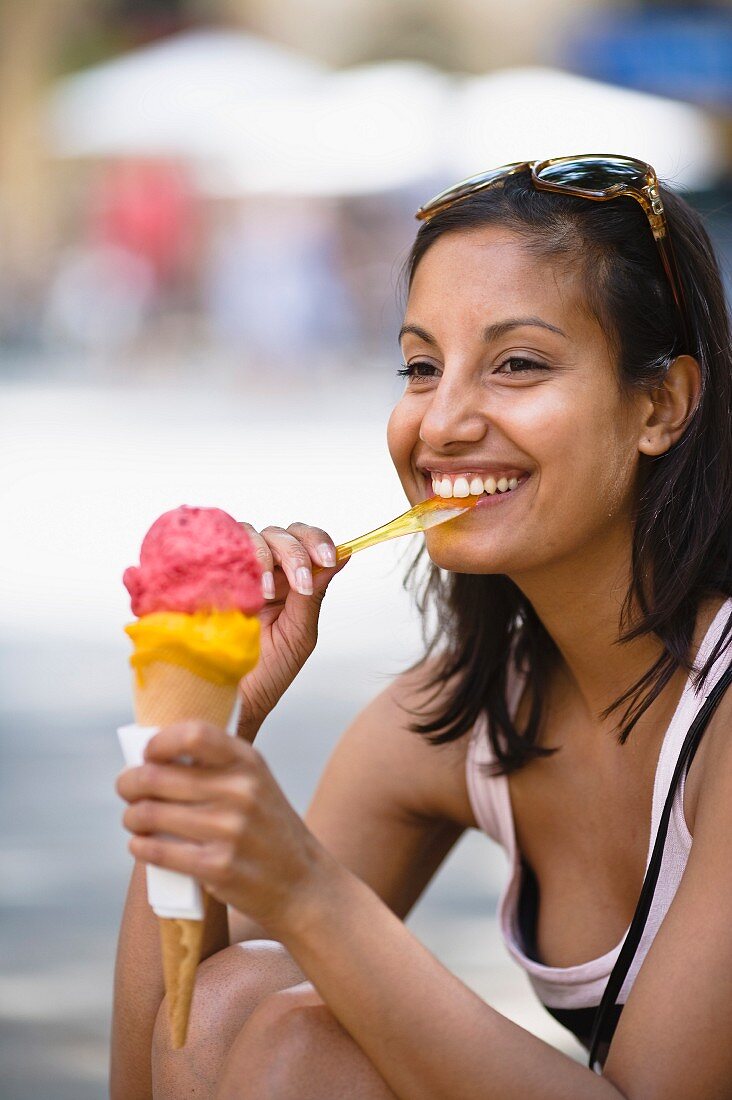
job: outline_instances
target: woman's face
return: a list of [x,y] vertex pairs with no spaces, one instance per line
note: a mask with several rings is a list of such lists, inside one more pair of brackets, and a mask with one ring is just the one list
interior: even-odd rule
[[[412,373],[388,423],[388,448],[406,494],[412,504],[433,495],[433,479],[440,495],[465,493],[480,478],[489,491],[474,510],[427,533],[428,554],[437,565],[456,572],[521,574],[600,553],[618,537],[629,541],[644,411],[642,401],[621,396],[612,353],[602,329],[585,304],[579,265],[571,267],[531,255],[517,235],[498,226],[447,234],[431,245],[417,268],[408,301],[401,341],[404,363]],[[517,486],[502,493],[492,482]]]

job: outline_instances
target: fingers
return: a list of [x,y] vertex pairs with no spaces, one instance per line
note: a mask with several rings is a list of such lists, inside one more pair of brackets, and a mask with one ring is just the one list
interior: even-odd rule
[[282,569],[291,589],[305,596],[312,595],[313,590],[312,573],[312,562],[309,554],[300,541],[290,532],[278,527],[267,527],[262,533],[270,548],[275,565]]
[[[245,801],[257,766],[258,754],[247,742],[231,737],[221,730],[202,722],[189,722],[172,726],[158,732],[150,741],[145,751],[145,763],[140,767],[126,769],[118,778],[116,786],[118,794],[128,802],[152,799],[190,803],[200,803],[214,800]],[[192,763],[179,763],[183,757]]]
[[[313,594],[313,564],[320,570],[336,569],[336,549],[332,538],[322,529],[299,522],[293,523],[286,529],[270,525],[260,533],[249,523],[244,522],[240,524],[250,537],[263,571],[262,585],[264,598],[271,600],[277,598],[276,568],[281,569],[291,589],[302,595],[308,596]],[[327,586],[327,582],[318,588]]]
[[[165,728],[152,737],[145,751],[146,762],[140,767],[127,769],[117,780],[117,792],[130,803],[123,816],[123,826],[140,837],[147,837],[151,834],[164,834],[187,840],[233,844],[240,839],[260,797],[257,784],[260,771],[258,754],[252,747],[203,722],[188,722]],[[137,858],[153,863],[157,860],[131,844],[130,849]],[[183,753],[191,760],[190,764],[178,763]],[[167,838],[156,835],[153,839],[161,844]]]
[[129,831],[139,835],[162,834],[199,842],[215,841],[231,841],[242,834],[245,820],[241,813],[234,809],[211,804],[191,804],[169,803],[148,799],[144,799],[129,806],[122,817],[123,825]]
[[[345,561],[338,562],[336,556],[336,548],[332,539],[324,530],[300,523],[292,523],[287,530],[301,541],[308,552],[315,567],[311,569],[315,593],[319,595],[323,594],[333,576],[343,567]],[[324,578],[319,574],[325,574]]]
[[324,530],[298,522],[289,525],[287,531],[299,539],[308,552],[312,561],[325,568],[336,567],[336,548],[332,539]]
[[153,762],[179,762],[182,756],[198,765],[206,767],[223,767],[249,759],[253,751],[250,746],[244,746],[218,727],[204,721],[194,720],[175,723],[160,730],[150,738],[145,749],[145,760]]
[[184,764],[158,764],[146,763],[140,767],[128,769],[120,775],[117,781],[117,792],[125,801],[132,802],[150,798],[191,803],[198,803],[231,797],[233,793],[230,776],[220,771],[211,771]]
[[224,883],[230,879],[233,870],[234,856],[231,845],[226,842],[191,843],[173,839],[169,840],[156,836],[134,836],[130,841],[128,847],[134,857],[143,862],[191,875],[201,881],[208,883]]
[[242,521],[240,525],[248,535],[254,547],[256,557],[262,569],[262,593],[265,599],[271,600],[275,598],[274,565],[271,551],[266,541],[258,531],[250,524]]

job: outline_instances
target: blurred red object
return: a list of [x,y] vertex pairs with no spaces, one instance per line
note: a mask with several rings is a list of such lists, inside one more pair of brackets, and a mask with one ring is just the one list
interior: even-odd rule
[[120,247],[147,260],[160,285],[175,275],[188,252],[194,218],[195,196],[185,173],[179,165],[169,161],[127,160],[115,162],[105,168],[91,194],[89,231],[92,244]]

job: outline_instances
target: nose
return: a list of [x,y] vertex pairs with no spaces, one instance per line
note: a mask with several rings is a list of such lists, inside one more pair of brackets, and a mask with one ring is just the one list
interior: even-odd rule
[[450,376],[446,370],[439,384],[434,390],[421,422],[419,434],[420,439],[434,452],[458,449],[461,444],[473,444],[483,439],[487,429],[487,419],[480,407],[480,396],[465,376]]

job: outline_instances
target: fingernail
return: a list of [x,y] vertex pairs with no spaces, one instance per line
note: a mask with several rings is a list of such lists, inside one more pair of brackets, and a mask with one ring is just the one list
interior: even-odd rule
[[336,556],[333,547],[327,544],[321,544],[317,549],[317,553],[322,566],[331,567],[336,564]]
[[275,589],[273,573],[269,571],[265,571],[262,575],[262,586],[265,599],[274,599],[275,595]]
[[298,593],[305,595],[310,595],[313,591],[313,584],[310,570],[306,567],[299,567],[296,572],[296,585]]

